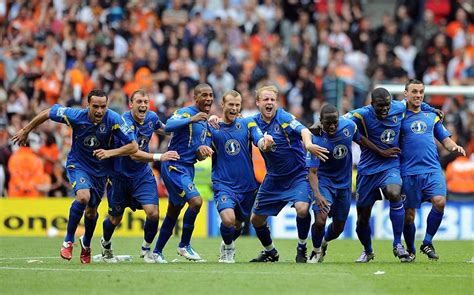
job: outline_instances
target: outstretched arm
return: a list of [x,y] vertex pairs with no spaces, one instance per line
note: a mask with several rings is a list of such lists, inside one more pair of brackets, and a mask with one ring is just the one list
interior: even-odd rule
[[49,119],[50,113],[50,108],[47,109],[42,111],[29,122],[26,126],[21,129],[12,137],[12,141],[13,143],[17,143],[20,145],[25,145],[28,137],[28,134],[37,127]]
[[330,206],[328,202],[325,198],[326,197],[322,196],[319,190],[319,181],[317,175],[317,168],[313,167],[309,169],[308,179],[312,190],[313,190],[316,200],[316,202],[321,211],[327,214],[329,213]]
[[138,145],[135,140],[118,148],[114,149],[106,150],[102,149],[94,150],[93,152],[93,156],[97,157],[99,160],[103,160],[108,158],[120,156],[127,156],[136,153],[138,150]]
[[177,152],[175,151],[168,151],[164,153],[149,153],[139,150],[137,152],[131,155],[130,156],[131,159],[136,161],[145,162],[154,162],[161,161],[161,162],[173,160],[175,161],[179,159],[180,158]]

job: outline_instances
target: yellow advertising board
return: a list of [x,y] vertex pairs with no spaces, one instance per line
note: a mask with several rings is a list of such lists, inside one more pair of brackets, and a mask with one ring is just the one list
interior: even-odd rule
[[[64,236],[66,231],[70,205],[74,199],[70,198],[64,198],[58,199],[54,198],[34,199],[16,199],[0,198],[0,237],[11,236],[26,236],[30,237],[53,236]],[[121,225],[115,231],[114,236],[129,237],[143,237],[143,228],[146,216],[143,210],[138,210],[134,212],[127,208],[124,214]],[[208,233],[208,206],[207,202],[203,202],[200,212],[196,220],[193,236],[198,237],[206,237]],[[94,236],[99,238],[102,234],[102,222],[108,211],[108,205],[105,197],[99,207],[99,218]],[[160,199],[159,207],[160,211],[160,226],[165,216],[168,204],[167,199]],[[180,234],[182,226],[182,219],[186,208],[183,208],[174,232]],[[83,220],[76,233],[77,237],[84,231],[83,226]]]

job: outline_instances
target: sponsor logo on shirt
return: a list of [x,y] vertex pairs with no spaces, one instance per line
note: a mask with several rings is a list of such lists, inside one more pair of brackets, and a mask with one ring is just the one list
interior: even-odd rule
[[385,129],[380,137],[380,140],[384,143],[389,144],[393,143],[395,139],[395,131],[391,129]]
[[336,159],[340,159],[344,158],[347,154],[348,152],[348,148],[344,145],[337,145],[333,150],[333,157]]
[[418,134],[422,134],[426,132],[427,128],[427,124],[423,121],[420,121],[418,120],[411,123],[410,128],[413,133]]
[[84,146],[88,147],[89,148],[95,148],[99,147],[100,143],[96,136],[94,135],[90,135],[85,138],[83,142]]
[[232,156],[239,154],[239,153],[241,149],[240,143],[236,140],[234,139],[229,139],[231,140],[227,140],[225,144],[225,149],[226,153]]

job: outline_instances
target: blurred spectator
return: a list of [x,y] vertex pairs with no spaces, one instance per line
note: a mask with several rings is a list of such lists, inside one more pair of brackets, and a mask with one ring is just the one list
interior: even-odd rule
[[50,176],[45,173],[44,171],[42,159],[36,154],[40,146],[40,136],[32,132],[29,137],[29,143],[25,146],[20,147],[13,153],[8,162],[8,169],[10,174],[10,178],[8,188],[8,195],[11,197],[32,197],[45,196],[49,191],[51,183]]
[[463,201],[474,201],[474,158],[472,153],[470,158],[462,156],[457,157],[454,161],[448,164],[446,171],[446,176],[448,193],[448,197],[450,200]]

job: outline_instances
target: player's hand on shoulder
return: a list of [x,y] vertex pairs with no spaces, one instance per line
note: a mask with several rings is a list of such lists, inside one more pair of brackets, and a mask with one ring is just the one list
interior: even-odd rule
[[175,151],[168,151],[164,153],[163,153],[160,160],[161,162],[168,161],[175,161],[180,159],[180,158],[179,154]]
[[318,123],[315,123],[311,126],[308,128],[313,135],[318,136],[322,136],[323,132],[323,129],[321,124],[319,123],[321,122],[316,122]]
[[401,153],[401,149],[397,147],[393,147],[388,149],[382,150],[384,149],[379,149],[379,155],[386,158],[396,158]]
[[219,123],[221,120],[219,117],[215,115],[211,115],[208,119],[208,124],[212,127],[216,129],[219,129]]
[[305,146],[306,150],[316,157],[318,157],[321,161],[325,162],[328,158],[327,154],[330,152],[325,148],[315,144],[310,144]]
[[206,121],[208,118],[208,114],[204,112],[200,112],[191,117],[191,122],[195,123],[193,122]]
[[98,149],[93,151],[93,156],[100,160],[102,160],[110,158],[110,154],[108,150],[102,149]]
[[440,119],[441,122],[443,122],[444,118],[444,113],[443,111],[439,109],[435,109],[434,111]]

